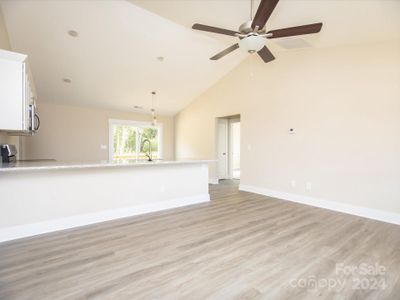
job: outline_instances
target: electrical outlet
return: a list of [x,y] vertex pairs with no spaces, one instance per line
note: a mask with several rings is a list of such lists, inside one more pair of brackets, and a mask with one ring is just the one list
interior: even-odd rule
[[106,144],[101,144],[100,147],[101,150],[107,150],[107,148],[108,148]]
[[311,190],[312,188],[312,184],[309,182],[306,183],[306,188],[307,190]]
[[250,151],[252,150],[252,148],[250,144],[248,145],[247,146],[247,150]]
[[297,180],[291,180],[291,184],[292,188],[295,188],[297,184],[296,181]]

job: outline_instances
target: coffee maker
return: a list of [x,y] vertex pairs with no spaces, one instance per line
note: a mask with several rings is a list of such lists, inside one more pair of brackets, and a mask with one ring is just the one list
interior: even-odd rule
[[15,162],[16,160],[17,150],[15,145],[9,144],[2,144],[0,147],[1,153],[2,163],[8,163]]

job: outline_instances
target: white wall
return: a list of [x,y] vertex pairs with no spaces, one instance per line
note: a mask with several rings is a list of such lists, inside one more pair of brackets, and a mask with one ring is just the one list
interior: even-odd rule
[[[41,102],[37,105],[41,121],[41,127],[38,133],[33,136],[24,137],[23,142],[23,159],[55,159],[59,161],[77,161],[108,160],[108,149],[101,149],[101,145],[108,145],[109,141],[109,119],[115,119],[141,121],[151,121],[151,114],[143,114],[87,107],[74,106],[55,104]],[[162,136],[162,150],[164,159],[174,159],[174,119],[170,116],[157,116],[158,122],[163,125]]]
[[[274,62],[264,65],[256,55],[250,57],[178,115],[176,119],[176,158],[186,157],[216,159],[215,137],[215,118],[228,115],[241,114],[241,184],[283,192],[307,196],[392,212],[400,213],[400,42],[389,42],[382,44],[371,44],[331,48],[294,50],[278,53]],[[290,127],[295,128],[297,134],[287,134]],[[210,176],[215,177],[215,166],[210,169]],[[292,180],[296,180],[296,188],[291,185]],[[307,182],[312,186],[310,190],[306,189]]]

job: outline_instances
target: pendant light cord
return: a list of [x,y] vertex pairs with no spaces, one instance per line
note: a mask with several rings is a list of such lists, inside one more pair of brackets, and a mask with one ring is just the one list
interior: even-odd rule
[[250,0],[250,20],[253,20],[253,1],[255,0]]
[[152,93],[152,106],[151,110],[152,118],[152,125],[155,126],[157,121],[156,117],[155,106],[155,101],[156,93],[154,90]]

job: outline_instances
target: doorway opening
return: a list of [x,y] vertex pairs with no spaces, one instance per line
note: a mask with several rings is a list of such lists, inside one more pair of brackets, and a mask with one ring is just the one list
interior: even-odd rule
[[217,150],[218,156],[217,158],[218,162],[217,164],[218,180],[231,179],[240,179],[240,115],[236,115],[232,116],[222,117],[217,119]]

